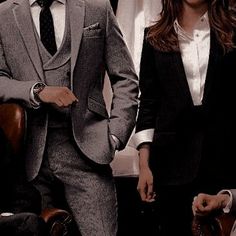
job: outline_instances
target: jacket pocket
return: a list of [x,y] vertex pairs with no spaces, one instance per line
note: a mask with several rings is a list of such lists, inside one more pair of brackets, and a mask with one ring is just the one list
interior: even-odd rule
[[91,97],[89,97],[88,100],[88,109],[93,112],[105,118],[109,118],[107,110],[105,106],[105,105],[102,104],[93,98]]
[[100,29],[100,25],[98,21],[97,23],[95,23],[85,27],[84,30],[85,31],[93,30]]
[[97,24],[94,24],[84,28],[83,31],[83,36],[86,37],[91,38],[89,37],[93,38],[97,38],[102,37],[102,32],[104,31],[100,28],[99,23],[95,23]]

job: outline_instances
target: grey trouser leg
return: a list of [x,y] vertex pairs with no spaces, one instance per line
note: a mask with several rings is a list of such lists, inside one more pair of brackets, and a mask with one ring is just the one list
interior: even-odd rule
[[49,167],[55,176],[63,183],[64,187],[66,201],[70,208],[82,236],[115,236],[117,233],[117,204],[116,193],[112,171],[109,165],[100,165],[96,164],[85,157],[83,155],[78,149],[73,140],[72,140],[68,131],[64,129],[50,129],[48,135],[47,146],[45,154],[45,157],[48,161]]

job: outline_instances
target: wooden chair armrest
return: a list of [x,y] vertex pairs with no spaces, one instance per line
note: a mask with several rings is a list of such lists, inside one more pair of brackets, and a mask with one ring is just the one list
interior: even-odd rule
[[43,210],[43,212],[41,214],[42,219],[43,218],[47,225],[51,236],[60,236],[67,235],[70,227],[70,225],[72,222],[72,217],[70,213],[64,210],[55,208],[50,208]]
[[235,215],[229,213],[227,214],[223,213],[221,214],[216,216],[215,218],[219,225],[221,229],[221,231],[224,233],[221,235],[228,236],[229,236],[234,223],[236,219]]
[[235,220],[236,218],[234,215],[230,214],[221,213],[217,213],[215,214],[210,214],[212,215],[202,217],[198,216],[194,216],[192,223],[192,230],[193,236],[229,236]]
[[13,153],[18,156],[21,152],[24,141],[25,136],[26,124],[26,113],[23,107],[20,105],[16,103],[4,103],[0,104],[0,127],[4,132],[13,149]]

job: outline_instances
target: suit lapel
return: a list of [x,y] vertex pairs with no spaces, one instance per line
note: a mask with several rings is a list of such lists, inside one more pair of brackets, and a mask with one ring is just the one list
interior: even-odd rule
[[69,13],[71,32],[71,69],[72,75],[74,70],[74,69],[78,55],[81,41],[83,32],[84,23],[85,9],[85,5],[84,0],[67,0],[67,1],[69,8]]
[[211,36],[210,49],[209,59],[207,71],[205,83],[203,98],[203,103],[205,103],[211,90],[212,86],[214,80],[215,68],[217,68],[217,64],[223,54],[223,51],[221,47],[218,43],[216,38],[213,32],[211,32]]
[[32,18],[30,11],[29,1],[27,0],[15,0],[16,7],[14,8],[13,9],[13,13],[18,27],[24,42],[26,48],[33,64],[41,80],[44,80],[42,65],[38,50],[36,39],[34,32],[34,28]]
[[[180,52],[174,52],[172,53],[165,53],[160,55],[163,55],[160,60],[163,65],[173,65],[171,73],[172,75],[170,76],[171,80],[169,84],[172,84],[177,90],[178,88],[178,94],[180,94],[181,95],[180,100],[182,102],[186,101],[193,105],[193,102],[187,79],[185,72],[183,63]],[[222,57],[223,53],[222,49],[218,43],[214,33],[211,32],[210,52],[207,72],[202,103],[205,103],[206,99],[208,98],[209,94],[212,89],[212,85],[214,81],[215,68],[217,68],[217,64]]]
[[188,101],[193,105],[193,102],[192,97],[190,92],[189,87],[187,80],[187,78],[185,72],[183,63],[180,52],[174,52],[172,57],[173,61],[172,63],[176,64],[175,65],[176,71],[177,69],[176,74],[174,71],[173,73],[175,78],[177,82],[177,87],[179,87],[180,91],[180,93],[182,93],[183,100],[187,100]]

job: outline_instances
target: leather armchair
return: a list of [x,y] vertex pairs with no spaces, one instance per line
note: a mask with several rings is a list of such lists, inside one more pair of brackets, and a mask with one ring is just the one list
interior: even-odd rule
[[206,216],[196,216],[193,218],[192,225],[192,230],[193,236],[229,236],[235,220],[236,218],[235,216],[231,214],[227,214],[220,212],[214,212],[213,214]]
[[[24,144],[26,129],[26,113],[22,106],[18,104],[14,103],[5,103],[0,105],[0,127],[3,131],[11,146],[13,152],[18,158],[22,157],[22,148]],[[51,208],[53,209],[46,209],[39,215],[43,218],[47,225],[51,236],[64,236],[68,234],[68,231],[72,222],[72,217],[66,210]]]

